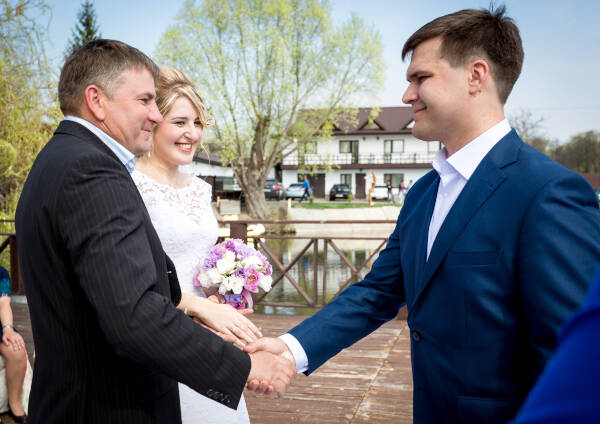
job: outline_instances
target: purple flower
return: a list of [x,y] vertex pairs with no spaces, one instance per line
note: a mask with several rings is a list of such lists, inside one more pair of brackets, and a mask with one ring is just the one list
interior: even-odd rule
[[246,245],[242,245],[237,247],[237,254],[239,254],[240,255],[242,260],[249,256],[253,255],[256,252],[253,248]]
[[271,264],[267,262],[266,267],[265,265],[266,270],[265,274],[267,275],[271,275],[272,273],[272,266]]
[[211,269],[216,267],[216,262],[221,258],[217,256],[217,255],[212,252],[208,254],[204,260],[203,267],[204,270],[207,271]]
[[226,304],[230,305],[236,309],[246,308],[245,307],[245,300],[242,294],[225,294],[224,296]]
[[225,246],[221,243],[213,247],[214,248],[210,251],[218,257],[218,259],[221,259],[227,250]]
[[234,240],[229,240],[224,243],[226,249],[231,251],[235,251],[236,245]]
[[235,276],[240,277],[245,279],[246,277],[246,272],[244,268],[241,267],[237,269],[236,270],[234,273]]
[[262,275],[254,267],[250,267],[245,269],[245,276],[246,280],[244,286],[247,290],[254,293],[258,293],[258,284]]

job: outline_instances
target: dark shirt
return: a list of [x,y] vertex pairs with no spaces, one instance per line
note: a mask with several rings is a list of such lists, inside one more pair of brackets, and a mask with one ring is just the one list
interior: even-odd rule
[[0,266],[0,296],[7,295],[9,296],[12,295],[11,285],[8,271],[4,268],[5,267]]

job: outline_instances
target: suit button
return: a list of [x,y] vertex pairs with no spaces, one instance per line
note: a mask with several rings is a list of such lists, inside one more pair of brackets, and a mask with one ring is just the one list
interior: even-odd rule
[[419,332],[415,331],[412,332],[412,337],[415,342],[417,342],[421,340],[421,336]]

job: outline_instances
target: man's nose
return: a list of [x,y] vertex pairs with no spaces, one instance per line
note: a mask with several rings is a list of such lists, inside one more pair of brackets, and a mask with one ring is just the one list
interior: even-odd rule
[[417,91],[413,84],[409,84],[408,88],[406,89],[402,98],[403,103],[407,104],[411,104],[415,102],[417,99]]
[[148,118],[148,119],[156,124],[160,124],[163,120],[163,118],[157,106],[155,101],[153,101],[152,104]]

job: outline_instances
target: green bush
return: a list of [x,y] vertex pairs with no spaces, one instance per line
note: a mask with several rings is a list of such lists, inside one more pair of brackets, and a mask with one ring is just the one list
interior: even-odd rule
[[349,194],[348,197],[348,202],[352,202],[354,198],[355,197],[351,194]]

